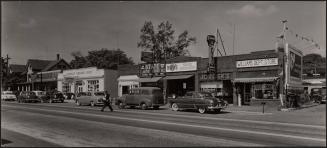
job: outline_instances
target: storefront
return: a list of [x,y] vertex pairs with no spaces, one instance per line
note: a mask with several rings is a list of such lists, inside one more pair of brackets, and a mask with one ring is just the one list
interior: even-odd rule
[[164,90],[166,94],[167,97],[174,95],[179,96],[183,96],[186,92],[191,91],[198,91],[198,72],[197,74],[198,61],[187,61],[183,62],[174,62],[166,64],[166,75],[163,79],[164,86]]
[[140,78],[136,75],[123,75],[125,76],[121,76],[117,79],[118,83],[118,95],[119,97],[125,94],[128,94],[132,88],[136,88],[140,86],[139,85],[138,79]]
[[108,91],[109,94],[113,97],[117,97],[118,95],[118,86],[117,79],[118,75],[116,70],[100,69],[95,68],[97,67],[91,67],[87,68],[75,69],[68,70],[64,70],[62,73],[58,74],[58,91],[67,92],[71,92],[76,93],[80,92],[99,91]]
[[279,92],[278,91],[279,78],[280,66],[281,61],[278,57],[278,53],[273,50],[269,51],[263,52],[258,53],[254,52],[250,54],[238,55],[234,58],[236,59],[235,63],[236,69],[235,78],[233,79],[234,91],[234,97],[233,101],[234,105],[257,105],[263,102],[270,102],[267,104],[273,104],[275,105],[280,103],[278,96]]

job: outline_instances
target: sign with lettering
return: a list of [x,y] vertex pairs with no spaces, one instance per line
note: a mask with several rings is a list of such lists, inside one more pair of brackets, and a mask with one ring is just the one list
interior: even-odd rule
[[197,63],[196,61],[194,62],[188,62],[178,63],[174,63],[166,64],[166,72],[176,72],[189,71],[193,71],[197,70]]
[[267,66],[271,66],[278,65],[278,58],[269,58],[265,59],[261,59],[249,60],[237,61],[236,63],[236,67],[239,68],[254,67]]
[[67,77],[81,78],[88,77],[102,77],[104,74],[104,70],[102,69],[97,69],[96,67],[93,67],[89,68],[83,68],[79,69],[67,70],[63,71],[63,76],[64,78]]
[[209,73],[201,73],[199,78],[201,82],[202,81],[207,81],[222,80],[231,80],[231,73],[221,73],[217,74]]
[[156,63],[154,64],[142,64],[140,67],[139,75],[144,77],[151,76],[164,76],[165,72],[165,66],[164,64]]

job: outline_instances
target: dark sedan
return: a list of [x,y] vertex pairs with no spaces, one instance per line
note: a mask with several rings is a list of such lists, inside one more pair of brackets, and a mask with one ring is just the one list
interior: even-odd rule
[[63,103],[64,101],[64,97],[62,93],[58,91],[50,91],[46,92],[45,96],[40,97],[42,98],[42,102],[48,102],[50,103],[59,102]]
[[228,105],[226,102],[220,99],[213,97],[210,93],[200,92],[187,92],[185,96],[180,96],[176,98],[169,99],[169,101],[168,101],[173,111],[176,111],[184,109],[193,109],[198,110],[201,114],[206,112],[207,111],[214,111],[218,113]]

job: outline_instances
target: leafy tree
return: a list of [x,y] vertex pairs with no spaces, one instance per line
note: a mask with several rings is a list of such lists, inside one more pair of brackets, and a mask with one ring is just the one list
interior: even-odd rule
[[309,75],[310,76],[312,76],[313,73],[315,73],[315,71],[321,75],[321,76],[325,76],[326,66],[326,58],[321,56],[321,55],[313,53],[314,54],[309,54],[304,56],[303,59],[303,73],[305,73]]
[[87,56],[83,56],[80,52],[73,52],[72,55],[74,58],[70,63],[73,68],[81,68],[95,66],[98,68],[113,69],[117,69],[118,65],[125,64],[134,64],[134,63],[131,57],[128,58],[126,54],[122,51],[120,49],[114,50],[109,50],[105,48],[101,48],[103,49],[89,51]]
[[155,61],[156,62],[158,62],[162,60],[166,57],[167,58],[171,58],[182,55],[186,55],[189,54],[187,47],[194,43],[196,43],[196,38],[194,37],[189,37],[188,31],[186,30],[179,35],[176,42],[174,36],[175,30],[173,30],[172,25],[172,24],[167,21],[166,22],[162,22],[158,25],[157,30],[156,32],[151,21],[146,21],[142,28],[141,29],[140,41],[137,43],[137,47],[140,47],[146,50],[152,51],[154,53]]

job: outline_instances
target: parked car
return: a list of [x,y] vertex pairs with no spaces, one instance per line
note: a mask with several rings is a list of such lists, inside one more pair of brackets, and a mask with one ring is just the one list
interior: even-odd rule
[[228,104],[224,101],[221,99],[213,97],[211,93],[201,92],[187,92],[185,96],[179,96],[175,98],[171,99],[168,100],[169,104],[173,111],[176,111],[184,109],[195,109],[199,111],[199,113],[203,114],[204,113],[207,111],[214,111],[218,113],[223,109],[227,107]]
[[118,98],[115,103],[117,104],[120,109],[126,108],[124,107],[127,106],[133,107],[137,106],[142,107],[140,108],[144,110],[147,109],[149,107],[154,107],[152,108],[157,109],[161,106],[164,105],[164,101],[163,94],[161,89],[157,87],[138,87],[140,88],[135,88],[131,89],[130,93],[126,95],[124,95]]
[[44,96],[41,97],[42,102],[47,103],[45,102],[50,103],[59,102],[63,103],[64,101],[64,97],[62,93],[58,91],[47,91]]
[[63,93],[65,99],[69,100],[74,99],[75,95],[75,94],[70,92],[67,92]]
[[311,93],[310,96],[311,100],[312,100],[317,103],[321,104],[322,103],[326,103],[326,89],[324,88],[315,88],[311,89]]
[[77,94],[76,99],[76,105],[80,106],[83,105],[89,105],[93,106],[98,105],[103,105],[104,102],[103,102],[105,95],[103,91],[98,91],[100,92],[81,92]]
[[22,91],[18,97],[17,99],[18,103],[34,102],[41,102],[41,99],[40,98],[36,96],[35,92],[29,91]]
[[42,101],[40,102],[44,102],[42,100],[42,97],[46,95],[46,92],[44,91],[31,91],[34,92],[37,97]]
[[16,101],[17,99],[16,95],[11,91],[3,91],[1,94],[1,100],[8,101]]

